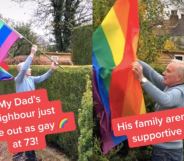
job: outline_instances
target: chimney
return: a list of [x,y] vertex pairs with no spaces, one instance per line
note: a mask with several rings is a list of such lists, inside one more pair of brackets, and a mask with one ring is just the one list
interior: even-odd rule
[[177,15],[177,10],[171,10],[171,15]]
[[177,25],[179,18],[177,14],[177,10],[171,10],[170,21],[170,26],[174,26]]
[[184,21],[184,14],[181,14],[181,20]]

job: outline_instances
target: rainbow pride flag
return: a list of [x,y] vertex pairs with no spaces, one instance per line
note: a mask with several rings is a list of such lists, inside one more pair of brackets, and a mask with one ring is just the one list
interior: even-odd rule
[[19,34],[11,28],[0,19],[0,64],[7,55],[8,53],[8,51],[15,42],[17,39],[21,38],[21,35]]
[[7,65],[5,62],[1,62],[3,63],[0,63],[0,68],[1,66],[4,70],[8,71],[9,69],[8,63]]
[[13,79],[13,76],[5,70],[0,66],[0,81],[3,80],[9,80]]
[[105,18],[102,23],[93,34],[93,54],[92,58],[94,74],[93,76],[94,82],[93,86],[94,100],[94,104],[97,115],[100,120],[100,131],[103,145],[102,146],[104,154],[106,153],[121,142],[127,138],[125,136],[119,137],[115,137],[111,129],[111,120],[114,118],[122,117],[130,115],[142,114],[146,112],[144,102],[142,91],[140,84],[134,77],[132,69],[132,64],[136,59],[136,55],[139,33],[138,6],[138,0],[117,0]]

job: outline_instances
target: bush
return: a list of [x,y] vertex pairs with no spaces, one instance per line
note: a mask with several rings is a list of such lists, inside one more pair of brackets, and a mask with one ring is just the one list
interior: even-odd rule
[[92,25],[90,25],[86,26],[80,27],[74,30],[72,35],[72,39],[73,45],[72,43],[73,56],[72,61],[77,65],[84,65],[91,64],[92,62]]
[[78,122],[79,126],[80,134],[78,146],[79,157],[78,161],[93,161],[92,155],[93,153],[93,124],[92,111],[93,105],[92,92],[91,81],[89,78],[89,76],[87,76],[87,80],[86,91],[84,94],[82,98],[81,107],[79,110],[79,118]]
[[[59,69],[53,73],[52,77],[46,81],[38,85],[37,88],[46,88],[48,92],[49,100],[61,100],[62,102],[63,111],[68,112],[66,111],[71,111],[75,113],[76,124],[77,123],[78,115],[78,110],[80,106],[81,108],[81,102],[84,91],[85,93],[86,81],[86,75],[91,75],[91,66],[80,66],[78,67],[64,67],[64,70],[60,69]],[[78,148],[77,150],[78,144],[79,130],[75,130],[77,131],[52,135],[48,135],[47,138],[48,143],[51,143],[56,145],[66,154],[74,160],[77,160],[78,156]],[[5,82],[0,82],[0,94],[6,94],[15,92],[14,82],[12,81],[3,81]],[[47,71],[49,67],[43,66],[33,66],[33,74],[35,75],[39,75]],[[9,72],[13,75],[14,75],[18,74],[13,66]],[[77,125],[77,129],[79,129],[78,127]]]

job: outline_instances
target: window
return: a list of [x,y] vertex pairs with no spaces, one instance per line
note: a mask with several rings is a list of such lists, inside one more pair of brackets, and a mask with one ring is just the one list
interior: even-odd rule
[[184,55],[174,55],[174,59],[180,60],[184,61]]

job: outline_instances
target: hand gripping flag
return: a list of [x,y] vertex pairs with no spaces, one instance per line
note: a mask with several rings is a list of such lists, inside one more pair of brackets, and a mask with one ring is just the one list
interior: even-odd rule
[[21,35],[15,31],[6,24],[5,23],[5,22],[0,19],[0,64],[7,55],[8,53],[8,51],[15,42],[17,39],[21,38]]
[[106,153],[113,147],[117,145],[127,138],[125,136],[119,137],[114,137],[111,126],[111,120],[114,118],[122,117],[130,115],[142,114],[145,113],[145,108],[143,96],[142,91],[140,84],[134,77],[132,69],[132,64],[136,59],[136,55],[138,40],[139,32],[138,9],[138,0],[117,0],[116,2],[107,15],[102,23],[93,34],[93,55],[92,57],[94,74],[93,75],[94,82],[93,86],[94,102],[95,109],[100,120],[100,131],[102,140],[102,144],[103,152]]

